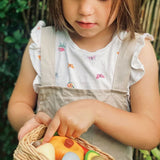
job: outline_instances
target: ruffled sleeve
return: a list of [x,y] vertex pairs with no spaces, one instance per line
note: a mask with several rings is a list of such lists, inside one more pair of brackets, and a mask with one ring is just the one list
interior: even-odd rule
[[31,39],[34,41],[30,44],[29,48],[29,52],[31,61],[34,68],[37,74],[33,82],[33,87],[35,92],[38,93],[38,87],[40,84],[41,74],[40,70],[41,70],[40,66],[41,56],[40,50],[41,46],[40,48],[41,32],[41,28],[45,26],[45,25],[44,21],[39,21],[33,29],[32,28],[31,35]]
[[131,61],[131,74],[129,83],[129,87],[139,81],[143,76],[145,72],[144,66],[143,65],[140,61],[138,57],[140,53],[142,48],[144,47],[145,43],[145,39],[147,39],[151,41],[155,40],[154,39],[153,36],[147,33],[145,33],[143,34],[138,36],[137,41],[135,49],[136,47],[136,49]]

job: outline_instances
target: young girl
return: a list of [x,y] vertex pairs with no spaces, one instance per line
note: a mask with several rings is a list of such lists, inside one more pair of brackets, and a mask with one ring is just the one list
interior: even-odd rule
[[[43,141],[48,142],[57,130],[60,136],[76,137],[81,136],[89,142],[104,151],[110,154],[117,160],[132,160],[132,147],[144,149],[151,149],[159,144],[160,136],[160,101],[158,85],[158,67],[155,54],[152,46],[149,40],[153,39],[151,35],[147,34],[139,34],[137,8],[138,1],[122,0],[50,0],[49,5],[51,18],[55,27],[45,27],[44,22],[40,21],[31,32],[31,39],[25,51],[19,76],[9,103],[8,112],[9,119],[13,127],[19,132],[18,136],[19,140],[28,132],[41,124],[46,124],[48,128]],[[33,112],[37,101],[37,113]]]

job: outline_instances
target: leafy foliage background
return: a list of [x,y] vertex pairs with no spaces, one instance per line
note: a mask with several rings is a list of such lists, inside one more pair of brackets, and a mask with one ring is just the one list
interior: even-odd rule
[[[43,19],[48,19],[47,14],[47,6],[46,8],[47,1],[45,0],[0,0],[0,95],[0,152],[0,159],[5,160],[13,160],[13,152],[16,147],[18,143],[17,138],[17,134],[11,127],[7,119],[7,105],[19,72],[20,65],[23,52],[30,36],[30,30],[34,27],[38,20]],[[135,154],[136,160],[146,159],[148,154],[151,159],[150,153],[146,151],[136,151]],[[156,57],[159,58],[159,52]],[[157,153],[155,150],[156,154],[159,153],[159,149]],[[153,155],[152,157],[154,160],[155,158]]]
[[43,19],[46,9],[46,0],[41,1],[37,0],[38,1],[24,0],[0,0],[0,92],[1,96],[0,97],[0,159],[9,160],[13,159],[13,152],[16,147],[18,142],[17,139],[17,134],[11,127],[7,119],[7,109],[8,101],[12,92],[15,83],[19,72],[22,55],[26,45],[30,36],[30,31],[33,26],[37,23],[38,19]]

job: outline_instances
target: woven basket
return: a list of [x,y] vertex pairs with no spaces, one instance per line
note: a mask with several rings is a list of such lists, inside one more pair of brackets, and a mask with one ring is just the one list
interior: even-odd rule
[[[38,152],[34,146],[32,145],[33,143],[34,142],[42,138],[46,130],[46,126],[42,125],[40,125],[40,126],[30,132],[24,136],[22,140],[19,143],[15,151],[14,152],[14,156],[13,154],[14,160],[48,160],[46,156]],[[114,160],[114,158],[108,154],[103,152],[98,148],[97,147],[90,144],[88,142],[81,138],[75,138],[74,140],[81,145],[90,150],[93,150],[100,154],[101,156],[105,158],[105,160]]]

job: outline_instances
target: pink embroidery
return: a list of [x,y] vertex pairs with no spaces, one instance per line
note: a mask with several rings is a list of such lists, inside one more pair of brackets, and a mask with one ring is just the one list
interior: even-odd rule
[[66,48],[65,44],[61,43],[60,43],[58,48],[59,52],[61,52],[65,51],[65,46]]
[[91,60],[95,60],[95,57],[97,56],[89,56],[88,59]]
[[40,30],[40,27],[38,25],[37,30]]
[[103,74],[97,74],[96,79],[103,78],[105,78]]
[[61,47],[60,47],[57,49],[61,52],[63,52],[65,49]]

